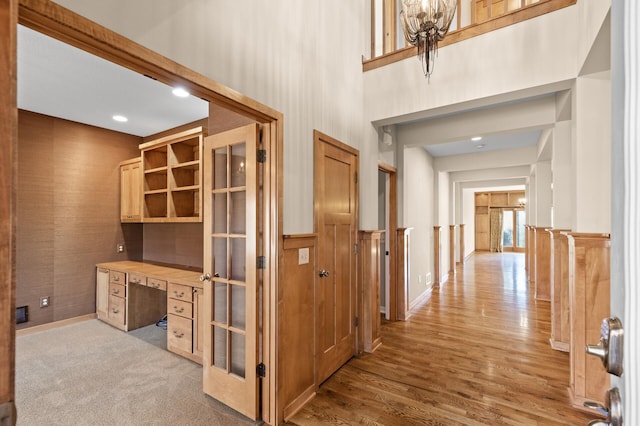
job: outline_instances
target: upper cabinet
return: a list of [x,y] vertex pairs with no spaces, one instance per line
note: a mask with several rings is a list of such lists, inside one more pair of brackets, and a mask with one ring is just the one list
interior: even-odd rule
[[142,222],[202,222],[202,216],[202,158],[203,140],[205,133],[203,126],[192,129],[144,143],[139,146],[142,153]]
[[121,190],[121,222],[141,222],[142,218],[141,207],[142,175],[141,158],[137,158],[125,161],[120,164]]

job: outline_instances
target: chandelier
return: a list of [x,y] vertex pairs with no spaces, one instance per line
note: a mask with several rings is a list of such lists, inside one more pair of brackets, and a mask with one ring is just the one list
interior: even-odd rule
[[400,14],[400,19],[405,37],[408,43],[418,47],[418,58],[421,60],[425,76],[429,77],[433,71],[435,55],[437,54],[437,44],[444,38],[448,31],[456,10],[457,4],[457,0],[402,0],[403,9]]

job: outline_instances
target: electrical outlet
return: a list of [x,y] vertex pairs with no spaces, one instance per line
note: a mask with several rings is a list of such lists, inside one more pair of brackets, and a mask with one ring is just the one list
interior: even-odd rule
[[50,298],[49,296],[45,296],[40,298],[40,306],[41,308],[48,307],[50,304]]
[[418,279],[419,277],[419,282],[421,285],[422,281],[422,278],[420,274],[419,273]]
[[432,284],[431,283],[431,273],[426,273],[425,277],[425,281],[426,285]]
[[309,263],[309,248],[307,247],[305,248],[301,248],[299,249],[299,253],[298,264],[300,265]]
[[116,247],[116,252],[119,253],[123,253],[125,249],[125,245],[122,243],[118,243]]

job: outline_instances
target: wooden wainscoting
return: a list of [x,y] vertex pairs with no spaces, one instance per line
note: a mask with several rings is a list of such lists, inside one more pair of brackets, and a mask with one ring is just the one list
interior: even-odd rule
[[527,259],[529,275],[528,276],[529,282],[535,289],[536,273],[536,265],[535,263],[536,259],[535,255],[536,251],[536,228],[533,226],[529,226],[528,233],[529,250]]
[[460,223],[459,228],[459,264],[464,264],[465,260],[465,225]]
[[[317,239],[315,235],[293,235],[283,237],[283,253],[281,277],[278,293],[278,345],[277,350],[278,366],[278,418],[286,420],[292,416],[309,400],[315,396],[316,389],[314,355],[315,330],[314,325],[314,291],[316,251]],[[309,254],[308,263],[299,263],[300,250],[308,250]]]
[[570,348],[570,317],[568,263],[568,243],[567,236],[562,232],[571,232],[568,230],[553,229],[549,230],[550,238],[550,251],[552,256],[550,277],[551,283],[551,331],[550,344],[553,349],[568,352]]
[[371,353],[375,351],[381,343],[380,329],[381,325],[380,304],[380,244],[381,236],[384,231],[378,230],[373,231],[359,231],[359,265],[358,270],[359,274],[359,286],[363,294],[361,325],[359,334],[363,336],[363,348],[365,352]]
[[455,264],[456,266],[455,257],[455,235],[456,225],[450,225],[449,228],[449,274],[454,276],[455,272]]
[[551,296],[550,276],[551,266],[550,237],[547,229],[543,227],[539,227],[535,229],[535,295],[536,300],[551,301]]
[[600,337],[600,328],[602,320],[610,315],[610,234],[567,233],[568,237],[570,299],[571,324],[570,363],[570,383],[569,392],[574,406],[582,408],[584,401],[595,401],[603,404],[604,396],[610,385],[610,375],[606,372],[599,359],[586,353],[584,349],[586,344],[597,344]]

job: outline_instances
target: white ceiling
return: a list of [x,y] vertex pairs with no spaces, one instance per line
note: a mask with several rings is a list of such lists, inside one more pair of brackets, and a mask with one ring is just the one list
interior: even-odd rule
[[[25,27],[18,26],[18,76],[17,99],[19,108],[43,114],[143,137],[208,117],[208,102],[195,97],[179,98],[173,95],[171,87]],[[112,116],[118,114],[128,117],[128,122],[120,123],[113,120]]]
[[474,141],[467,139],[459,141],[440,144],[429,145],[424,148],[434,157],[441,157],[489,151],[494,151],[536,146],[540,138],[542,131],[540,128],[532,131],[526,131],[513,133],[482,136],[482,140],[478,141]]

